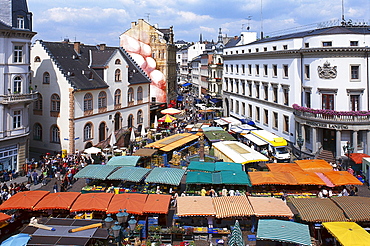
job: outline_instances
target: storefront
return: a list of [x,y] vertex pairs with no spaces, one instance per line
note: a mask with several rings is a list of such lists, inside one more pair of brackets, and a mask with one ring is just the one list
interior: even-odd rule
[[8,146],[0,148],[0,170],[17,170],[17,162],[18,150],[17,145],[12,145]]

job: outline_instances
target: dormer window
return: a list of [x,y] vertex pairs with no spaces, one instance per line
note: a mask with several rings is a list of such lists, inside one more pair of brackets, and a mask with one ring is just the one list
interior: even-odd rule
[[332,46],[332,42],[330,41],[324,41],[323,43],[322,41],[322,46],[325,47],[331,47]]
[[116,59],[115,62],[116,65],[120,65],[121,64],[121,60],[120,59]]
[[24,29],[24,17],[22,16],[18,16],[17,19],[17,28],[20,29]]

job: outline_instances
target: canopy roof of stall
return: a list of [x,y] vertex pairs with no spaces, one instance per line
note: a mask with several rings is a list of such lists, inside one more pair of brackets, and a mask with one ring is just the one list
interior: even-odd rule
[[323,223],[323,225],[337,240],[341,245],[346,246],[354,246],[352,245],[361,246],[365,246],[369,245],[370,239],[370,234],[363,228],[356,223],[354,222],[327,222]]
[[10,215],[3,213],[0,212],[0,222],[2,222],[10,219],[12,217]]
[[180,134],[176,134],[157,141],[149,144],[144,147],[149,148],[155,148],[164,151],[170,151],[174,149],[182,146],[198,138],[200,136],[195,134],[189,133],[182,133]]
[[370,197],[350,196],[342,196],[340,197],[333,197],[331,198],[344,212],[347,218],[351,221],[370,221]]
[[205,131],[204,134],[207,139],[211,142],[226,141],[231,141],[236,140],[233,136],[226,131],[222,129],[223,130],[209,131]]
[[125,193],[121,194],[115,194],[111,201],[110,202],[107,211],[107,213],[112,213],[110,214],[118,213],[120,209],[123,211],[126,209],[126,212],[130,214],[137,214],[142,215],[143,213],[144,206],[146,202],[148,196],[147,194],[131,193]]
[[0,210],[24,209],[33,209],[41,199],[51,192],[47,191],[44,191],[39,190],[35,191],[27,191],[19,192],[14,195],[9,199],[4,202],[0,205]]
[[355,162],[355,164],[362,164],[362,159],[365,158],[370,157],[370,155],[369,155],[362,153],[350,153],[349,157],[351,160]]
[[138,167],[123,167],[110,174],[107,178],[107,179],[114,180],[122,180],[134,182],[140,182],[151,170],[146,168]]
[[188,172],[186,178],[186,183],[189,184],[217,184],[238,185],[246,185],[251,186],[251,184],[248,176],[245,172],[241,171],[233,172],[235,171],[221,171],[219,172],[210,173],[204,172]]
[[203,171],[207,172],[222,171],[230,170],[228,171],[242,171],[242,164],[238,163],[228,162],[209,162],[195,161],[191,161],[189,165],[188,166],[187,170]]
[[84,194],[81,194],[76,200],[72,206],[70,210],[71,212],[88,211],[107,211],[109,204],[111,200],[114,195],[113,193],[88,193]]
[[107,165],[95,164],[97,165],[92,164],[90,165],[88,165],[79,171],[74,177],[77,178],[87,178],[92,179],[105,180],[117,167],[118,166]]
[[363,185],[363,183],[354,176],[348,172],[346,171],[328,171],[330,172],[326,172],[322,173],[336,186],[349,185]]
[[298,164],[294,163],[266,163],[266,165],[270,171],[275,172],[303,172],[303,170]]
[[339,208],[331,199],[323,198],[289,198],[292,203],[297,210],[300,216],[303,221],[314,222],[320,222],[341,221],[348,221],[342,209]]
[[317,172],[323,172],[332,171],[333,169],[333,167],[326,161],[322,159],[310,159],[306,160],[296,160],[295,163],[297,163],[304,171]]
[[258,222],[258,229],[257,233],[256,238],[260,240],[269,240],[296,244],[303,245],[307,245],[307,246],[311,245],[311,239],[308,225],[303,224],[290,221],[277,220],[273,219],[260,219]]
[[316,173],[312,172],[307,172],[303,171],[301,172],[291,172],[291,173],[296,180],[299,185],[326,185],[325,181],[322,180]]
[[160,214],[168,214],[169,206],[171,199],[171,195],[165,195],[153,194],[149,194],[145,204],[143,208],[143,213]]
[[149,157],[153,155],[159,150],[156,149],[143,148],[139,149],[133,153],[133,157],[134,156]]
[[188,172],[186,175],[186,184],[211,184],[213,183],[212,176],[213,174],[209,172],[199,172],[191,171],[193,172]]
[[177,168],[162,168],[156,167],[151,171],[147,177],[146,176],[145,182],[150,183],[156,183],[174,185],[178,186],[180,184],[181,180],[185,173],[185,170]]
[[136,166],[136,165],[140,158],[140,156],[113,156],[107,163],[106,165],[113,166]]
[[217,218],[240,217],[242,217],[254,215],[254,212],[252,207],[247,197],[245,196],[225,196],[223,197],[216,197],[212,198],[213,202]]
[[177,200],[177,215],[181,217],[184,216],[214,216],[216,213],[212,202],[212,198],[209,196],[187,196],[185,197],[178,197]]
[[295,185],[298,183],[297,182],[291,173],[285,172],[272,172],[258,171],[256,172],[249,172],[248,174],[252,185],[269,185],[267,184],[276,185]]
[[273,216],[286,217],[292,218],[293,214],[291,210],[287,205],[286,202],[281,199],[276,198],[272,197],[253,197],[249,196],[248,198],[250,202],[256,216],[259,217],[269,217]]
[[55,193],[51,193],[42,198],[33,209],[34,210],[39,210],[56,209],[60,209],[69,210],[75,201],[81,194],[80,192],[59,192]]

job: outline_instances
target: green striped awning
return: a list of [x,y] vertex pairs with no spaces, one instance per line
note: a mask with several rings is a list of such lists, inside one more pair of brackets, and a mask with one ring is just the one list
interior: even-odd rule
[[180,184],[181,180],[185,173],[185,170],[176,168],[163,168],[155,167],[149,174],[145,180],[145,182],[150,183],[156,183],[174,185],[178,186]]
[[107,163],[107,165],[118,166],[136,166],[137,163],[141,157],[139,156],[113,156]]
[[256,236],[257,240],[269,240],[276,241],[285,242],[302,245],[311,245],[311,241],[309,229],[308,225],[298,223],[289,221],[278,220],[272,219],[260,219],[258,223],[258,228]]
[[241,163],[227,162],[215,162],[214,171],[242,171],[243,169],[242,165]]
[[187,172],[186,177],[186,184],[212,184],[212,173],[202,172]]
[[151,170],[146,168],[138,167],[122,167],[114,172],[110,175],[109,175],[107,179],[112,180],[121,180],[135,182],[140,182]]
[[215,168],[215,163],[211,162],[193,161],[191,161],[188,166],[187,170],[202,171],[209,172],[213,172]]
[[251,186],[251,183],[248,175],[243,171],[222,171],[220,172],[221,176],[222,184],[235,185],[246,185]]
[[118,166],[98,165],[90,164],[82,169],[75,175],[73,176],[76,178],[85,178],[94,179],[105,180],[117,167]]

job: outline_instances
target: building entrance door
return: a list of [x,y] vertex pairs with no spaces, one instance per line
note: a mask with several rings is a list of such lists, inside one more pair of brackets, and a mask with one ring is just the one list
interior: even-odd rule
[[336,131],[334,130],[323,129],[323,141],[322,139],[323,148],[324,150],[328,150],[333,152],[334,154],[336,151]]

